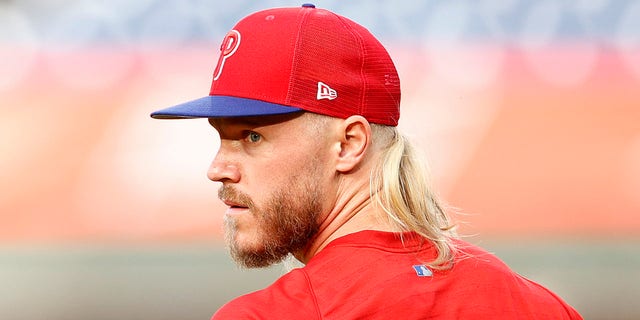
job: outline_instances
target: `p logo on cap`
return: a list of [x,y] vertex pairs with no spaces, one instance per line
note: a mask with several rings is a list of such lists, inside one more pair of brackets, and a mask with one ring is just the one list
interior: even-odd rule
[[214,73],[214,81],[218,79],[221,74],[226,60],[233,55],[236,51],[240,44],[241,37],[240,33],[236,30],[231,30],[224,38],[220,49],[221,51],[219,59],[216,67]]

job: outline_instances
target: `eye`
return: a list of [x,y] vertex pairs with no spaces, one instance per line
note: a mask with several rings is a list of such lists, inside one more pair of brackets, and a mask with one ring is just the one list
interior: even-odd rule
[[255,132],[251,131],[249,131],[246,138],[249,142],[256,143],[260,141],[262,137],[261,136],[261,135]]

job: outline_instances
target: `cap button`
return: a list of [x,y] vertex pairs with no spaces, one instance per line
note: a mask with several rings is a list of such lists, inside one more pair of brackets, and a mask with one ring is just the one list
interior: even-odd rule
[[302,7],[309,8],[315,8],[315,5],[310,3],[306,3],[302,5]]

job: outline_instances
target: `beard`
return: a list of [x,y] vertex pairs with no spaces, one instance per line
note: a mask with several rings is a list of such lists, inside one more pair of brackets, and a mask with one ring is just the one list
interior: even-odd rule
[[266,267],[283,261],[289,254],[302,251],[310,242],[320,228],[319,217],[321,210],[320,193],[309,183],[311,179],[307,177],[297,177],[292,184],[275,192],[259,208],[248,195],[240,192],[231,185],[223,185],[219,191],[219,199],[231,199],[237,203],[247,207],[257,226],[256,244],[244,246],[237,241],[238,223],[233,217],[225,216],[224,220],[225,240],[232,258],[242,267],[251,268]]

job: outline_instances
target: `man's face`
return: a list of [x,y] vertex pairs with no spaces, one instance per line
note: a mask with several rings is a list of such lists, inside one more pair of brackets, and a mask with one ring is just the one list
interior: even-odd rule
[[225,237],[233,258],[241,265],[247,267],[264,267],[283,260],[288,254],[302,251],[318,230],[325,200],[324,190],[328,177],[325,158],[327,145],[308,122],[308,118],[299,114],[290,115],[213,119],[209,122],[218,130],[221,141],[220,149],[207,174],[211,180],[222,182],[218,197],[229,207],[224,215]]

